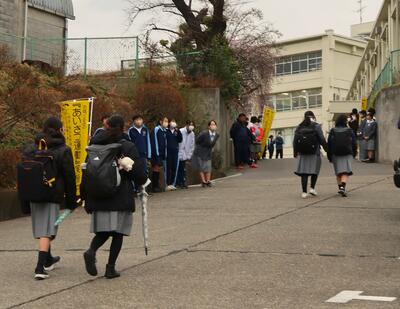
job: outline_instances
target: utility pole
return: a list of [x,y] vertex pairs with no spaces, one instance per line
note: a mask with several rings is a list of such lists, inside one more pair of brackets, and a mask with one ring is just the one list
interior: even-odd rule
[[357,13],[361,14],[360,15],[360,24],[363,23],[363,14],[366,8],[367,7],[363,5],[364,3],[364,1],[362,0],[357,0],[359,4],[359,10],[358,8]]

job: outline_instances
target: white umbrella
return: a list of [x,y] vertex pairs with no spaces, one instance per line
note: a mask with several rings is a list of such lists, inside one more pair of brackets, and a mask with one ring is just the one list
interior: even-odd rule
[[144,246],[146,257],[148,254],[148,246],[149,248],[148,241],[148,222],[147,203],[149,194],[146,191],[146,187],[152,182],[148,179],[144,185],[143,184],[142,189],[139,194],[139,198],[141,202],[142,206],[142,228],[144,240]]

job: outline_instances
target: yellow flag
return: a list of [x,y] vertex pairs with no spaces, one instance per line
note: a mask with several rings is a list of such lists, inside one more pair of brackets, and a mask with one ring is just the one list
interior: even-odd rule
[[362,110],[367,110],[368,108],[368,100],[367,98],[363,98],[362,101]]
[[261,146],[262,152],[261,150],[260,156],[262,156],[264,152],[266,147],[266,143],[270,132],[275,115],[276,112],[272,109],[268,107],[264,107],[263,117],[263,121],[262,126],[264,133],[262,141],[262,148]]
[[61,117],[64,127],[64,133],[66,140],[66,144],[71,148],[73,156],[75,173],[76,174],[77,194],[80,195],[79,189],[82,179],[82,173],[81,164],[85,162],[87,154],[86,150],[89,140],[89,129],[91,105],[91,99],[82,99],[78,100],[66,101],[60,103],[61,109]]

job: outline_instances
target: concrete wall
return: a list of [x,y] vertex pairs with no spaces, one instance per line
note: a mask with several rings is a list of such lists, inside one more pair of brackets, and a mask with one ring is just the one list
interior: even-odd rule
[[384,162],[392,162],[400,157],[400,131],[397,127],[400,115],[400,87],[393,87],[382,92],[377,100],[376,107],[377,112],[376,117],[378,124],[378,140],[379,138],[378,147],[378,160]]

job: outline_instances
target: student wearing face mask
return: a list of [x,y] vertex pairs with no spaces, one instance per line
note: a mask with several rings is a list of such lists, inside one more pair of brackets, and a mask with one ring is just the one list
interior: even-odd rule
[[245,164],[250,164],[250,149],[251,139],[252,139],[250,130],[247,127],[248,124],[246,115],[242,113],[238,117],[236,122],[232,126],[230,130],[230,136],[233,140],[234,150],[235,164],[238,170],[242,170]]
[[154,193],[158,193],[162,191],[160,184],[160,174],[162,169],[164,169],[165,181],[166,184],[166,176],[165,169],[167,157],[167,140],[168,118],[166,117],[161,117],[157,125],[152,132],[150,137],[152,158],[151,162],[152,166],[152,188]]
[[186,178],[186,166],[187,162],[191,160],[194,151],[195,145],[195,135],[194,130],[195,126],[194,122],[190,120],[186,122],[186,126],[180,129],[182,136],[182,141],[179,146],[179,163],[177,179],[176,183],[177,187],[184,189],[188,189]]
[[213,120],[208,123],[208,130],[204,131],[200,133],[196,140],[195,148],[192,160],[193,165],[194,169],[199,170],[203,188],[208,187],[212,187],[211,181],[212,161],[212,151],[218,140],[219,136],[217,132],[217,122]]
[[179,149],[179,145],[182,141],[182,136],[181,131],[177,128],[177,124],[175,119],[171,119],[169,123],[169,127],[166,131],[167,145],[167,166],[166,170],[167,184],[167,190],[171,191],[172,190],[176,190],[176,182],[179,162],[178,157]]
[[147,166],[147,160],[151,160],[151,151],[150,134],[148,128],[144,124],[142,115],[136,115],[132,118],[133,122],[132,127],[128,130],[129,140],[134,143],[139,153],[140,158],[143,162],[144,166]]
[[359,147],[359,160],[362,161],[368,158],[367,157],[366,143],[364,139],[364,132],[367,121],[366,117],[367,113],[365,110],[361,110],[359,113],[360,117],[360,124],[358,128],[357,135]]
[[365,142],[365,146],[367,151],[367,154],[368,158],[361,161],[363,162],[372,163],[375,161],[375,152],[377,133],[377,123],[372,112],[368,112],[367,115],[367,120],[365,125],[363,137]]

